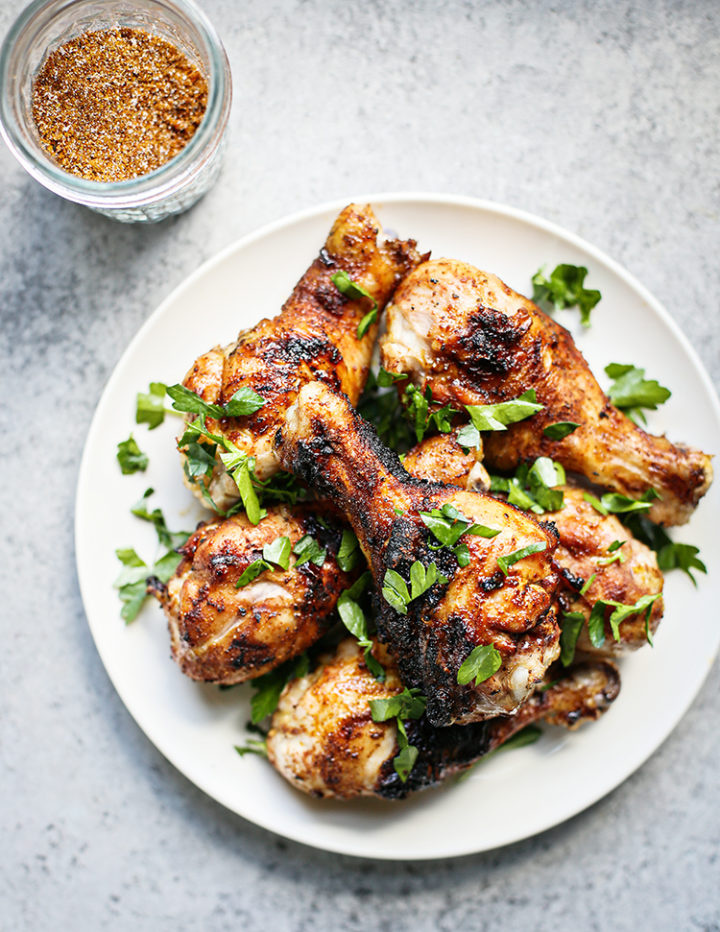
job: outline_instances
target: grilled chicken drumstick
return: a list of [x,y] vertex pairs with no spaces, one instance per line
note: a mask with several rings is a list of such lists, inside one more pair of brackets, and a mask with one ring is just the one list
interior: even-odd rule
[[[515,292],[495,276],[458,261],[441,259],[423,263],[403,281],[386,312],[387,332],[381,340],[382,365],[393,374],[407,373],[423,392],[429,386],[436,401],[458,407],[508,401],[533,388],[544,409],[528,419],[486,436],[486,462],[500,469],[511,469],[523,461],[546,455],[604,487],[635,498],[654,488],[661,497],[652,504],[648,517],[666,526],[685,523],[712,480],[710,458],[702,452],[647,434],[608,401],[568,332],[523,296]],[[544,437],[543,427],[563,420],[581,425],[561,441]]]
[[[371,567],[378,593],[378,637],[390,647],[405,684],[420,688],[428,699],[427,714],[431,724],[467,723],[514,710],[525,700],[558,653],[558,629],[552,605],[557,579],[551,560],[556,541],[555,533],[499,499],[409,477],[394,453],[382,445],[372,428],[354,411],[347,399],[315,381],[302,387],[275,441],[282,466],[300,476],[322,496],[330,499],[346,516]],[[461,567],[454,551],[437,543],[421,517],[446,506],[453,507],[488,536],[463,535],[461,543],[467,547],[467,564]],[[479,682],[458,683],[458,670],[476,648],[483,647],[502,664],[494,674]],[[400,595],[392,595],[392,586],[399,586]]]
[[[301,653],[319,639],[337,618],[334,612],[339,595],[358,574],[342,572],[336,559],[342,531],[317,520],[323,513],[320,503],[269,507],[267,516],[254,526],[241,514],[201,525],[181,548],[183,559],[166,587],[158,586],[155,592],[163,603],[170,630],[172,655],[185,673],[193,679],[228,685],[259,676]],[[263,548],[287,536],[287,570],[273,562],[252,579],[247,567],[263,557]],[[320,566],[311,559],[298,565],[298,557],[290,551],[308,534],[327,552]],[[238,587],[244,572],[248,581]]]
[[[252,389],[266,401],[254,415],[206,420],[209,430],[232,441],[242,451],[255,457],[255,474],[262,481],[280,469],[272,449],[272,440],[300,386],[310,380],[320,380],[341,391],[356,403],[364,387],[378,324],[371,324],[364,335],[358,338],[358,326],[376,302],[380,312],[401,278],[420,261],[414,242],[384,238],[377,220],[369,206],[350,205],[339,214],[319,255],[295,287],[278,316],[263,320],[250,330],[241,332],[236,342],[226,347],[216,347],[197,359],[183,381],[184,386],[212,404],[226,404],[241,387]],[[236,485],[219,461],[207,487],[218,508],[226,509],[240,498]],[[347,297],[332,280],[337,273],[343,273],[370,296]]]
[[396,720],[373,722],[369,701],[399,695],[404,687],[386,652],[379,644],[372,650],[386,668],[386,681],[380,684],[365,667],[362,650],[353,638],[342,641],[333,655],[323,656],[314,671],[289,683],[282,694],[267,738],[268,757],[273,766],[295,787],[315,797],[353,798],[366,795],[395,800],[439,783],[463,771],[528,724],[540,720],[570,728],[601,717],[619,693],[620,682],[617,670],[611,663],[596,661],[578,664],[532,694],[514,716],[506,716],[464,726],[432,727],[425,716],[404,723],[409,743],[418,749],[418,757],[404,783],[395,770],[394,760],[399,751]]
[[[605,609],[605,640],[601,647],[594,647],[588,636],[588,623],[593,605],[600,600],[632,605],[643,597],[662,594],[664,580],[653,551],[635,538],[613,514],[602,515],[585,500],[581,488],[568,484],[562,486],[563,506],[545,515],[555,526],[560,538],[553,559],[561,574],[561,585],[558,591],[559,603],[564,611],[580,612],[586,618],[575,647],[579,652],[597,654],[616,654],[648,644],[647,633],[654,633],[663,615],[663,599],[653,602],[646,632],[644,610],[632,615],[619,626],[619,640],[615,640],[609,620],[613,608]],[[468,490],[489,488],[489,479],[480,462],[482,451],[465,451],[452,434],[429,438],[409,451],[403,461],[404,468],[416,478],[431,479],[440,475],[444,481]]]

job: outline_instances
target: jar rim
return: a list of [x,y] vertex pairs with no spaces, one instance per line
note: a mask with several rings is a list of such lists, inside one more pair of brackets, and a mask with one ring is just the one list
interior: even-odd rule
[[[154,170],[130,179],[106,182],[91,180],[69,173],[30,145],[14,114],[9,75],[13,52],[27,32],[70,8],[87,4],[91,0],[34,0],[22,12],[12,25],[0,49],[0,134],[17,160],[32,177],[54,193],[68,200],[94,208],[125,208],[140,207],[152,203],[185,185],[201,171],[219,143],[229,117],[232,93],[230,69],[226,52],[216,31],[204,13],[190,0],[156,0],[182,17],[195,28],[206,46],[210,65],[208,101],[204,115],[196,131],[184,147],[176,155]],[[116,1],[108,0],[116,9]]]

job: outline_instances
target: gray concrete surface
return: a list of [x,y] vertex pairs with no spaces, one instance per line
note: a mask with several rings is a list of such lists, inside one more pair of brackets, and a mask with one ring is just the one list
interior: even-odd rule
[[[667,305],[720,385],[718,154],[720,147],[720,8],[714,0],[623,2],[401,2],[330,3],[319,0],[205,0],[204,6],[225,40],[235,77],[230,156],[220,184],[189,214],[151,228],[125,228],[53,197],[25,175],[0,146],[0,313],[2,317],[2,540],[4,648],[0,657],[2,792],[0,804],[0,927],[9,930],[442,930],[446,929],[720,930],[718,667],[676,732],[640,771],[592,809],[543,835],[499,851],[448,862],[393,865],[323,854],[274,837],[228,813],[188,783],[157,753],[126,712],[103,671],[86,625],[75,576],[72,528],[75,484],[83,441],[100,391],[131,336],[162,298],[207,257],[264,222],[320,201],[372,190],[442,190],[490,198],[540,214],[589,239],[625,265]],[[21,4],[1,0],[0,33],[6,31]],[[518,798],[519,810],[537,802]]]

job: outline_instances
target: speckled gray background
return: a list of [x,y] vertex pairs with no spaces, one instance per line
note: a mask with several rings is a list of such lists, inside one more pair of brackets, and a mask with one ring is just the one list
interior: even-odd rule
[[[240,930],[720,929],[718,667],[677,731],[640,771],[591,810],[539,837],[487,855],[427,864],[383,864],[320,853],[274,837],[228,813],[193,787],[162,758],[131,720],[106,677],[86,627],[75,576],[72,525],[75,483],[83,441],[100,391],[130,337],[163,297],[206,258],[258,225],[320,201],[372,190],[442,190],[490,198],[538,213],[589,239],[627,267],[668,305],[720,385],[718,178],[720,139],[720,8],[715,0],[624,2],[320,2],[206,0],[204,5],[228,46],[235,84],[230,156],[220,184],[190,214],[150,228],[125,228],[55,198],[29,179],[0,146],[0,312],[2,316],[2,451],[3,643],[0,666],[3,789],[0,805],[0,927],[9,930]],[[3,35],[21,4],[1,0],[0,31]],[[538,802],[518,798],[519,811]]]

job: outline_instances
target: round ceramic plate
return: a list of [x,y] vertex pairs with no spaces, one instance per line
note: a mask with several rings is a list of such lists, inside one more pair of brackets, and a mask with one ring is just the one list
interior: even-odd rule
[[[346,803],[310,799],[292,788],[261,757],[237,755],[233,745],[245,743],[251,690],[247,685],[226,691],[189,681],[171,660],[165,620],[157,604],[147,604],[135,622],[125,627],[113,582],[120,568],[114,549],[131,546],[149,562],[158,552],[153,527],[132,516],[129,509],[149,486],[157,490],[150,502],[162,508],[171,529],[190,529],[207,513],[197,506],[183,484],[173,440],[178,421],[171,417],[153,432],[134,424],[135,395],[152,381],[179,382],[196,356],[213,345],[231,343],[238,331],[276,313],[321,246],[342,202],[299,213],[241,240],[195,272],[149,318],[120,360],[101,398],[87,440],[78,485],[76,520],[77,565],[86,613],[100,656],[123,702],[151,741],[191,781],[230,810],[281,835],[319,848],[361,856],[391,859],[422,859],[455,856],[489,849],[529,837],[578,813],[617,786],[647,759],[676,725],[701,686],[717,652],[720,544],[715,521],[720,510],[720,483],[711,489],[689,524],[672,532],[676,539],[698,545],[709,570],[696,589],[680,570],[667,575],[666,612],[654,644],[622,660],[622,693],[605,718],[574,733],[547,728],[537,744],[494,756],[477,766],[466,781],[420,794],[404,802],[361,801]],[[715,453],[720,452],[720,407],[710,382],[683,334],[656,300],[623,269],[589,244],[547,222],[518,211],[466,198],[402,194],[369,197],[386,231],[417,240],[421,249],[463,260],[495,273],[519,292],[529,293],[531,275],[541,266],[564,262],[588,266],[587,286],[600,289],[602,297],[587,331],[577,325],[578,311],[559,312],[602,384],[608,362],[633,362],[673,390],[671,400],[649,416],[649,430]],[[122,477],[115,458],[117,443],[132,431],[151,461],[146,473]],[[517,800],[531,797],[537,804],[517,807]]]

